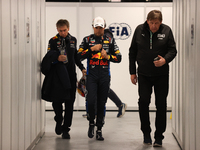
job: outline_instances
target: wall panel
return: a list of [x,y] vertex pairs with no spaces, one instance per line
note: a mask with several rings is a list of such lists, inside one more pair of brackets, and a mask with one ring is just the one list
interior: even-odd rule
[[[176,58],[175,61],[175,72],[173,73],[177,73],[175,75],[175,79],[174,81],[175,85],[175,89],[178,90],[178,85],[179,81],[178,83],[179,77],[178,77],[179,75],[178,70],[179,58],[181,54],[180,55],[178,54],[182,52],[179,52],[180,48],[180,40],[179,36],[180,37],[178,33],[179,33],[180,25],[180,13],[177,15],[176,22],[176,30],[175,30],[177,34],[176,41],[177,49],[179,53],[178,53]],[[177,119],[181,118],[179,116],[180,112],[179,107],[179,102],[180,100],[178,96],[179,94],[180,93],[176,92],[175,97],[175,101],[176,105],[175,109],[179,111],[173,112],[174,114],[175,112],[174,116],[175,114],[176,118]],[[179,125],[181,124],[177,123],[176,125],[176,129],[178,133],[179,134],[180,134],[180,130]],[[181,12],[180,11],[180,5],[177,5],[176,10],[177,12]],[[179,123],[179,120],[178,121]]]
[[[47,53],[46,52],[46,34],[45,36],[46,30],[46,3],[47,2],[43,1],[40,0],[40,28],[41,29],[40,32],[40,48],[39,50],[41,54],[40,53],[40,57],[41,57],[39,62],[41,62],[42,56],[44,56],[43,54]],[[45,105],[47,104],[43,101],[40,101],[41,105],[40,106],[41,115],[40,113],[41,122],[40,126],[41,130],[41,134],[44,133],[45,129],[46,121],[45,123],[46,119],[45,113],[46,114],[44,110],[45,110]],[[43,77],[41,73],[40,80],[40,85],[42,85]],[[38,67],[39,68],[38,70],[40,71],[40,63]],[[41,89],[41,88],[42,87],[38,88]],[[39,99],[41,99],[40,97]]]
[[186,150],[190,150],[199,149],[200,132],[199,128],[200,122],[199,113],[199,90],[200,86],[199,81],[199,64],[198,60],[199,56],[199,39],[200,41],[199,32],[200,31],[199,24],[199,12],[198,14],[200,3],[196,0],[174,0],[174,20],[178,20],[174,24],[176,32],[176,39],[178,43],[179,55],[178,59],[175,65],[177,69],[174,81],[176,80],[173,95],[177,95],[172,97],[178,102],[173,104],[173,110],[176,115],[173,119],[172,129],[182,148]]
[[175,37],[178,53],[178,54],[172,66],[173,68],[172,76],[173,87],[172,92],[173,92],[172,96],[173,100],[172,115],[172,130],[175,130],[174,134],[179,142],[179,143],[183,148],[182,138],[183,126],[181,122],[182,122],[182,118],[181,118],[183,114],[182,115],[183,107],[182,109],[183,103],[183,99],[184,97],[182,91],[183,93],[184,87],[181,85],[184,85],[184,76],[183,76],[185,73],[183,67],[179,67],[182,66],[184,66],[183,60],[184,56],[183,43],[183,35],[186,33],[183,31],[183,27],[181,26],[184,18],[182,17],[185,16],[181,14],[183,11],[183,6],[177,1],[176,0],[173,4],[173,8],[174,18],[173,22],[174,24],[173,28],[175,32]]
[[31,96],[32,91],[31,88],[31,80],[32,80],[31,75],[31,71],[32,67],[30,67],[31,65],[31,50],[32,52],[31,45],[31,39],[30,35],[32,35],[31,28],[31,10],[32,12],[31,4],[31,0],[25,0],[25,17],[24,15],[25,23],[25,37],[24,41],[25,49],[25,73],[25,80],[26,78],[25,85],[25,138],[25,147],[27,148],[30,144],[32,142],[31,138],[32,120],[30,116],[32,115],[32,112],[29,110],[32,110]]
[[[44,47],[45,39],[45,25],[44,21],[45,15],[45,0],[0,0],[0,45],[1,49],[0,62],[0,83],[1,81],[0,91],[0,150],[20,150],[31,149],[40,136],[44,133],[44,120],[45,110],[44,103],[41,99],[40,88],[41,90],[41,75],[40,71],[41,53],[40,47]],[[43,32],[40,32],[42,25]],[[41,23],[41,19],[43,19],[43,23]]]
[[[176,1],[174,1],[173,4],[173,9],[172,7],[173,11],[173,16],[172,20],[173,24],[172,28],[174,33],[174,37],[176,41],[176,35],[178,34],[175,33],[176,29],[175,23],[176,19],[174,14],[176,13]],[[175,73],[173,73],[175,69],[174,65],[172,63],[171,68],[171,72],[172,70],[171,77],[171,82],[169,83],[173,83],[173,82],[175,78]],[[171,115],[173,115],[172,118],[172,129],[175,127],[175,123],[177,123],[173,120],[175,120],[174,114]],[[172,101],[172,112],[176,112],[174,111],[175,109],[175,101]],[[175,90],[175,84],[172,84],[171,89],[171,91],[173,91]],[[175,94],[176,93],[172,92],[171,98],[174,99],[175,99]]]
[[39,69],[40,65],[41,59],[40,40],[40,34],[41,30],[40,27],[41,29],[40,22],[40,14],[41,16],[40,10],[41,12],[40,7],[40,0],[36,0],[36,23],[37,21],[36,28],[36,63],[35,61],[36,65],[36,86],[37,84],[36,89],[37,89],[36,92],[37,93],[36,98],[37,101],[35,102],[37,103],[36,106],[37,113],[36,114],[37,121],[36,124],[36,133],[39,133],[40,132],[41,118],[40,116],[42,112],[41,113],[40,105],[41,107],[40,95],[41,95],[40,93],[41,89],[40,85],[41,81],[41,73],[39,72],[40,68]]
[[[180,112],[179,114],[179,118],[178,122],[184,122],[183,121],[183,109],[182,100],[184,97],[183,95],[184,91],[185,77],[184,79],[185,74],[185,70],[183,69],[185,66],[185,58],[184,51],[181,51],[182,50],[183,50],[184,45],[183,43],[185,35],[183,34],[185,34],[183,29],[185,28],[182,26],[180,26],[178,31],[179,39],[180,43],[179,41],[179,48],[180,54],[178,55],[179,61],[178,66],[180,67],[177,67],[178,69],[179,74],[178,79],[177,79],[180,84],[177,88],[178,92],[179,102],[179,107],[178,107]],[[184,20],[183,9],[183,5],[181,4],[179,9],[180,9],[179,19],[179,23],[180,25],[183,24]],[[183,129],[183,125],[184,124],[180,123],[178,127],[179,128],[179,132],[180,138],[182,141]],[[181,0],[180,3],[183,3]]]
[[25,81],[25,45],[24,43],[25,39],[25,16],[24,18],[25,12],[25,0],[18,0],[18,4],[21,4],[19,5],[18,6],[18,13],[19,19],[18,17],[19,25],[19,51],[18,55],[19,59],[19,68],[18,72],[19,76],[19,83],[21,84],[18,84],[19,94],[19,104],[23,104],[24,105],[19,105],[19,141],[19,149],[25,149],[25,145],[24,143],[25,139],[24,134],[25,136],[25,129],[24,131],[25,125],[24,127],[25,117]]
[[172,18],[173,14],[172,7],[169,7],[165,6],[167,7],[162,7],[162,10],[161,10],[163,14],[163,23],[165,23],[166,22],[168,26],[170,26],[172,29],[172,20],[173,22]]
[[37,7],[37,2],[36,0],[32,0],[31,3],[31,11],[32,9],[31,18],[31,37],[31,67],[31,96],[32,102],[31,100],[32,112],[32,117],[31,123],[33,126],[32,125],[31,140],[33,140],[37,135],[37,113],[35,113],[37,110],[37,98],[36,94],[37,90],[37,80],[34,79],[37,79],[37,71],[36,73],[37,67],[37,55],[36,51],[37,47],[37,14],[37,10],[36,5]]
[[11,61],[12,65],[11,66],[12,70],[11,71],[12,77],[11,81],[12,93],[11,97],[12,101],[11,106],[12,110],[11,129],[12,136],[11,143],[11,149],[13,150],[19,147],[19,137],[18,139],[19,131],[19,93],[18,87],[19,83],[18,76],[19,78],[18,70],[20,69],[18,68],[19,64],[19,60],[18,56],[19,52],[18,45],[19,47],[19,35],[18,16],[18,7],[15,6],[18,6],[18,1],[14,0],[11,0],[11,53],[12,53],[11,57]]
[[190,10],[189,14],[190,14],[189,20],[190,24],[189,23],[190,27],[189,29],[190,35],[189,42],[189,53],[188,57],[189,61],[188,76],[190,80],[189,79],[188,83],[189,81],[188,86],[189,84],[188,89],[189,87],[188,92],[186,97],[187,99],[185,100],[189,100],[190,98],[190,103],[188,108],[189,110],[189,117],[188,121],[190,122],[189,127],[189,135],[190,139],[189,141],[190,145],[189,146],[191,150],[196,149],[195,143],[196,145],[195,138],[195,116],[195,91],[194,87],[195,83],[195,67],[194,69],[195,63],[195,58],[194,60],[196,53],[195,55],[196,44],[195,39],[196,34],[195,31],[196,23],[195,25],[196,17],[196,12],[195,14],[196,8],[196,0],[190,0],[189,8]]
[[[190,141],[190,132],[189,127],[190,129],[190,124],[188,123],[190,115],[190,109],[189,111],[188,106],[190,106],[190,101],[187,101],[188,97],[188,91],[189,83],[190,81],[188,80],[189,76],[188,77],[189,72],[188,72],[190,67],[190,63],[187,63],[191,60],[189,60],[190,50],[190,40],[191,36],[187,36],[190,35],[191,35],[190,24],[190,0],[188,1],[184,0],[183,4],[184,6],[184,17],[185,15],[184,22],[184,31],[185,35],[187,35],[185,39],[183,42],[185,46],[185,49],[182,50],[185,51],[185,62],[188,62],[186,63],[185,64],[185,83],[185,87],[184,99],[182,101],[184,110],[183,115],[184,113],[183,123],[185,131],[184,132],[182,144],[185,149],[190,149],[190,143],[184,141]],[[180,2],[179,3],[180,5]]]
[[[77,48],[82,41],[84,36],[85,36],[93,31],[92,26],[91,20],[92,20],[94,16],[93,11],[94,11],[92,3],[87,4],[83,3],[80,3],[80,4],[78,8],[77,20],[78,19],[77,31],[81,31],[82,32],[77,32]],[[91,14],[86,17],[85,18],[85,14]],[[48,13],[47,16],[48,18]],[[89,26],[89,31],[88,29]],[[86,29],[87,27],[87,31]]]
[[10,0],[4,1],[6,0],[2,0],[2,6],[1,11],[3,20],[2,23],[2,35],[1,33],[2,38],[1,49],[2,47],[1,57],[2,61],[1,62],[1,67],[2,65],[1,72],[2,75],[1,82],[2,80],[1,85],[5,85],[0,87],[2,87],[1,92],[2,103],[1,104],[2,107],[1,118],[2,116],[1,121],[2,127],[1,125],[2,131],[1,129],[2,143],[1,141],[2,150],[7,149],[11,149],[11,103],[11,93],[12,95],[11,88],[11,46],[9,41],[11,37],[10,38],[11,32],[11,22],[10,20],[11,14],[9,10],[10,10]]
[[[199,88],[200,84],[200,80],[197,78],[200,77],[200,69],[197,69],[196,72],[196,77],[197,77],[195,81],[196,81],[195,88],[195,93],[196,97],[195,97],[197,101],[196,102],[196,113],[195,111],[196,115],[196,133],[195,137],[196,141],[196,147],[199,148],[200,146],[200,127],[199,129],[200,125],[200,108],[199,110],[200,104],[200,100],[199,102],[200,96]],[[199,43],[200,37],[200,19],[199,21],[200,15],[200,9],[197,8],[200,8],[200,1],[196,1],[196,8],[197,6],[196,14],[197,16],[195,17],[199,19],[196,20],[196,48],[197,46],[196,51],[196,56],[195,61],[196,59],[195,68],[199,68],[199,61],[198,61],[200,57],[199,46],[200,48],[200,41]]]
[[[2,79],[2,77],[1,73],[2,75],[1,69],[2,71],[2,64],[1,66],[2,62],[2,57],[1,59],[2,53],[2,45],[1,47],[2,43],[2,38],[0,35],[0,84],[1,85],[3,84],[1,83]],[[0,86],[0,121],[2,121],[2,114],[1,116],[2,112],[2,94],[1,90],[2,92],[1,86]],[[2,149],[2,126],[0,122],[0,149]],[[0,34],[1,36],[2,34],[2,21],[0,18]],[[0,8],[2,8],[2,1],[0,0]],[[2,11],[0,11],[0,16],[2,19]]]

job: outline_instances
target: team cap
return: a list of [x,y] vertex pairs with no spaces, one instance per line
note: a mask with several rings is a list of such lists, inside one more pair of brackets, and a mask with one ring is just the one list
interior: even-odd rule
[[100,17],[96,17],[93,21],[93,27],[96,27],[101,26],[99,27],[105,28],[105,24],[106,24],[104,19]]

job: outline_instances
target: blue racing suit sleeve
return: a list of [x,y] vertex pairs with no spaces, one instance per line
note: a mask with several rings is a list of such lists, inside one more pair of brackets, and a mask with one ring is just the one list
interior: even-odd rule
[[111,43],[112,41],[111,46],[111,54],[109,56],[109,60],[112,62],[117,63],[121,62],[122,56],[119,50],[119,48],[116,43],[114,38],[112,38],[112,39]]
[[77,55],[78,53],[78,57],[81,61],[87,58],[88,58],[90,51],[91,51],[88,45],[88,41],[87,37],[85,37],[82,42],[80,46]]

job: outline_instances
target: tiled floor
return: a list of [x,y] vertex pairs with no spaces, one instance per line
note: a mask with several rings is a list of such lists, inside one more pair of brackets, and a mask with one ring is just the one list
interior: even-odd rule
[[[54,131],[55,127],[55,123],[53,119],[54,113],[51,111],[46,111],[46,130],[44,136],[34,148],[33,150],[157,150],[155,149],[162,150],[180,150],[180,149],[176,141],[171,132],[171,127],[170,112],[168,112],[167,129],[164,135],[166,137],[163,141],[163,148],[155,148],[151,146],[147,146],[143,144],[143,138],[142,133],[140,130],[140,124],[138,112],[126,112],[122,118],[116,118],[117,112],[106,112],[106,122],[104,126],[102,131],[103,133],[104,141],[96,141],[95,137],[91,139],[87,137],[88,123],[87,119],[82,117],[83,111],[74,111],[73,123],[70,131],[71,139],[69,140],[60,138],[62,137],[55,134]],[[152,131],[156,131],[155,130],[154,124],[155,116],[155,112],[150,112],[151,120]],[[153,132],[152,133],[152,140],[153,138]]]

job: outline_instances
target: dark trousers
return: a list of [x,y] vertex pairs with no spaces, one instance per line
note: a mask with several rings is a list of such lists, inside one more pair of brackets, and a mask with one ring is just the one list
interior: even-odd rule
[[[120,107],[122,104],[121,100],[119,98],[116,94],[111,88],[108,93],[108,98],[109,98],[114,102],[117,107]],[[88,103],[86,99],[86,111],[88,115]],[[104,110],[104,115],[105,117],[105,112],[106,110]],[[106,109],[106,107],[104,108]]]
[[62,124],[63,122],[62,129],[63,127],[63,131],[67,131],[67,133],[70,129],[72,123],[73,113],[73,108],[75,99],[75,95],[76,89],[74,88],[70,90],[70,99],[64,101],[65,108],[64,113],[64,118],[63,115],[63,103],[61,102],[53,102],[52,104],[55,114],[54,120],[57,122]]
[[119,107],[123,104],[122,103],[120,99],[115,92],[111,89],[110,89],[108,93],[108,98],[109,98],[114,102],[117,107]]
[[[92,75],[88,75],[87,78],[86,84],[86,88],[88,93],[87,92],[86,98],[88,103],[89,121],[90,124],[94,124],[95,122],[94,123],[95,117],[95,113],[97,116],[96,123],[96,127],[97,125],[98,129],[101,129],[104,123],[104,111],[105,105],[107,101],[108,92],[110,85],[110,76],[100,76],[102,75],[96,76],[96,77]],[[97,109],[96,114],[95,111],[95,106]]]
[[169,75],[158,76],[154,77],[149,77],[141,75],[138,75],[139,99],[139,103],[138,101],[139,107],[139,113],[141,124],[141,129],[144,135],[145,134],[149,134],[151,131],[149,115],[149,105],[151,101],[152,88],[154,87],[155,99],[156,111],[156,115],[155,124],[156,130],[154,136],[155,139],[162,139],[164,138],[163,133],[165,132],[166,128],[166,114],[167,102],[167,98],[169,86]]

